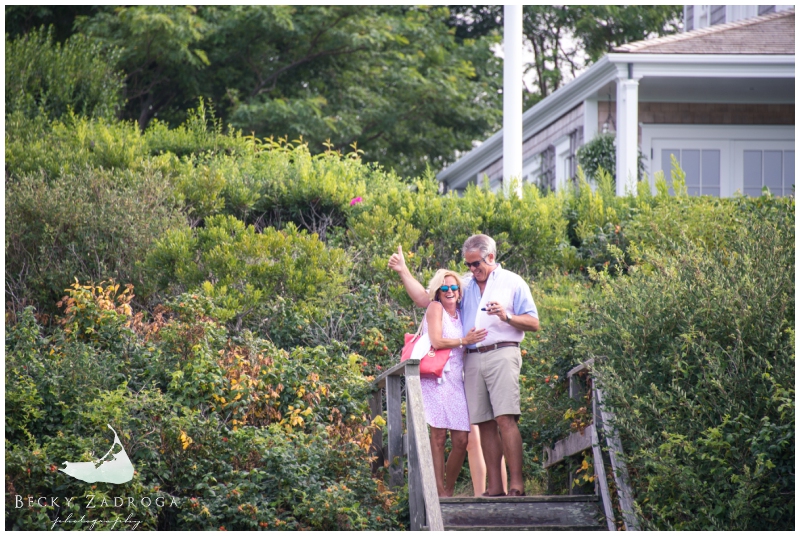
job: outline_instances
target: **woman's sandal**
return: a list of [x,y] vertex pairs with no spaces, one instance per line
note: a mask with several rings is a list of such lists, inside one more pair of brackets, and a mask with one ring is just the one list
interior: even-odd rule
[[506,493],[502,493],[494,495],[490,495],[488,492],[484,492],[482,495],[482,497],[501,497],[506,496]]
[[507,496],[512,497],[525,497],[526,495],[524,492],[513,488],[511,489],[510,489],[507,495]]

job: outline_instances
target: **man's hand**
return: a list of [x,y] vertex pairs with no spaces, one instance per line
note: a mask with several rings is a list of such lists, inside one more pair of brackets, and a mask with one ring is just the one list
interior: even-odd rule
[[398,246],[397,253],[392,254],[388,262],[388,267],[393,270],[401,274],[407,270],[402,249],[402,246]]
[[500,320],[506,321],[507,314],[503,305],[497,302],[487,302],[485,310],[488,315],[493,316],[498,316]]

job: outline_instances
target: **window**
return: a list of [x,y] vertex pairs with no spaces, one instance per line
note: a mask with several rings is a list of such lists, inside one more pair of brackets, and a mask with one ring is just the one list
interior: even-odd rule
[[694,10],[695,16],[695,21],[694,28],[698,29],[703,28],[709,26],[709,5],[696,5]]
[[705,195],[720,196],[720,179],[721,151],[717,149],[661,149],[661,160],[662,166],[667,167],[664,171],[667,182],[670,186],[670,194],[675,195],[672,186],[671,169],[671,156],[675,156],[685,174],[686,187],[688,195]]
[[642,128],[642,149],[647,158],[644,162],[651,185],[651,191],[655,193],[655,175],[663,171],[667,183],[671,182],[671,169],[670,156],[674,154],[686,175],[686,186],[690,195],[711,195],[730,198],[738,193],[754,196],[761,195],[761,188],[766,185],[774,195],[792,195],[794,186],[794,125],[652,125],[644,124]]
[[556,168],[555,147],[554,145],[550,145],[546,150],[541,153],[541,168],[542,172],[540,177],[540,187],[546,190],[555,191]]
[[794,150],[743,150],[743,194],[756,197],[762,195],[762,188],[766,186],[773,195],[782,196],[792,195],[794,191]]

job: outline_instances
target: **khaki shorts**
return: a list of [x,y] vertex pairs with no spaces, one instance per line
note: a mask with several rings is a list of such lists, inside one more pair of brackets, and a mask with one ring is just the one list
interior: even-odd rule
[[464,361],[464,383],[471,425],[491,420],[500,415],[520,415],[520,395],[519,378],[521,363],[521,355],[519,347],[506,347],[483,353],[473,353],[465,354]]

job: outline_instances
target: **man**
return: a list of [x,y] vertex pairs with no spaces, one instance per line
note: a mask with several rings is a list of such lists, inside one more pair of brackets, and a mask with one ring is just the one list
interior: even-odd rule
[[[501,460],[504,454],[510,475],[508,496],[524,496],[524,483],[522,475],[522,442],[517,423],[520,415],[519,375],[521,364],[520,343],[526,331],[537,331],[539,327],[538,313],[528,286],[520,276],[504,269],[496,262],[496,243],[487,235],[480,234],[469,237],[463,245],[462,254],[471,274],[465,275],[461,307],[464,334],[474,327],[487,329],[485,341],[467,347],[465,358],[465,387],[471,423],[479,427],[488,480],[485,496],[504,496],[501,475]],[[389,267],[398,272],[408,294],[419,307],[428,307],[430,300],[426,290],[411,274],[405,264],[401,246],[389,261]]]

